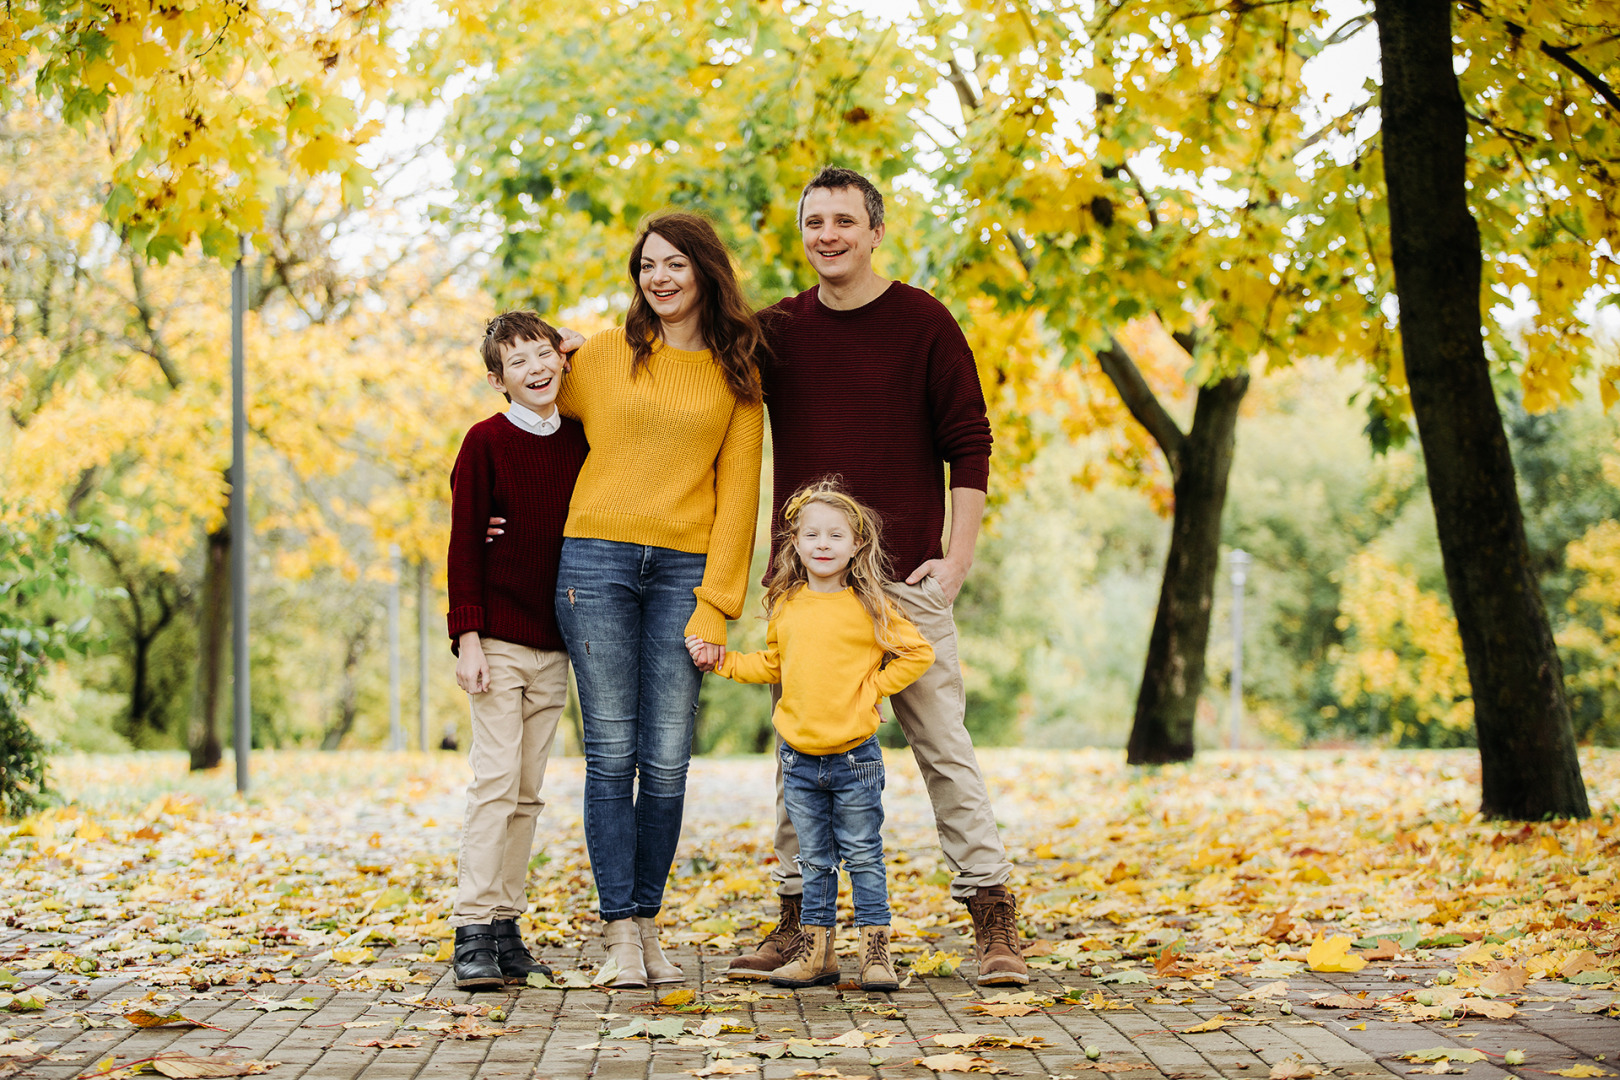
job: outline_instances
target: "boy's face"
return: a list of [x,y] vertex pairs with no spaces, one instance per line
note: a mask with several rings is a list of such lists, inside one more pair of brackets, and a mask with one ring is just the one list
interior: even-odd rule
[[519,404],[543,417],[550,417],[567,364],[546,340],[519,339],[502,350],[502,374],[486,373],[491,386],[508,395],[513,402]]

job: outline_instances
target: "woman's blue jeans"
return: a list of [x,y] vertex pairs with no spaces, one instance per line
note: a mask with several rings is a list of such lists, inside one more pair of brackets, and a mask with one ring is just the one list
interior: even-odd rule
[[844,753],[825,755],[806,755],[781,742],[778,749],[783,775],[783,800],[799,841],[798,863],[803,880],[802,923],[813,926],[835,926],[838,866],[841,860],[851,880],[856,926],[886,926],[891,923],[882,846],[884,763],[876,736]]
[[584,821],[587,845],[597,886],[600,918],[606,921],[657,915],[681,831],[686,783],[701,677],[684,644],[685,627],[696,606],[694,590],[702,581],[707,556],[651,546],[571,536],[563,541],[555,611],[575,672],[581,702],[586,766]]

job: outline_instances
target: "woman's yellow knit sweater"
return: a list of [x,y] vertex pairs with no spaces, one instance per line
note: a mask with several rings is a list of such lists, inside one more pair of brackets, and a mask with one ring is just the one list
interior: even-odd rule
[[708,555],[704,575],[686,632],[718,645],[726,642],[726,620],[738,618],[744,601],[758,508],[763,428],[763,406],[737,400],[709,351],[691,352],[657,345],[646,368],[632,379],[632,353],[621,328],[593,335],[576,355],[557,399],[562,412],[581,420],[590,449],[574,490],[563,535],[649,545]]

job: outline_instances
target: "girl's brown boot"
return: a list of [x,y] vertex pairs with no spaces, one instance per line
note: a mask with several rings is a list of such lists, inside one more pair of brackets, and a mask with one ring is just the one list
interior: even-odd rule
[[859,979],[861,989],[872,992],[888,992],[899,989],[899,982],[891,961],[889,949],[889,926],[862,926],[861,930],[861,967]]
[[803,925],[794,941],[790,944],[785,963],[770,974],[771,985],[794,988],[833,984],[839,982],[840,972],[834,949],[833,931],[831,927]]

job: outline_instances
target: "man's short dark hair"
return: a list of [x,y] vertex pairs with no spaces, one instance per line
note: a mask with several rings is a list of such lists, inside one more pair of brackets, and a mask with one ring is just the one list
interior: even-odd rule
[[498,315],[487,324],[481,348],[481,353],[486,369],[498,377],[503,374],[503,349],[511,347],[519,340],[545,341],[555,350],[560,349],[561,333],[541,319],[536,312],[528,310],[513,310]]
[[813,189],[841,190],[851,188],[857,188],[862,194],[869,217],[869,227],[874,229],[884,223],[884,199],[882,194],[867,178],[851,169],[829,166],[823,168],[804,188],[799,202],[798,221],[802,229],[804,201]]

